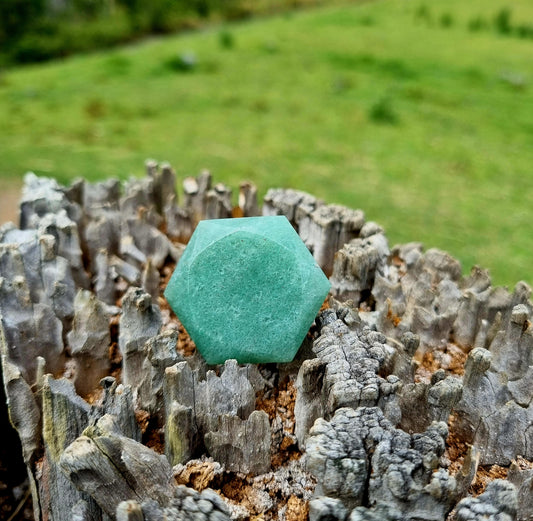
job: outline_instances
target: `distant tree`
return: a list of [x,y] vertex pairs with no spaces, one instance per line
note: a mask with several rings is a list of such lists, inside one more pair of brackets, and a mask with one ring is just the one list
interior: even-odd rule
[[484,18],[482,18],[479,14],[478,16],[471,18],[469,22],[468,23],[468,29],[471,31],[479,31],[484,29],[487,27],[487,23]]
[[129,18],[131,27],[136,30],[140,28],[141,24],[142,15],[144,2],[141,0],[118,0],[118,3],[122,5],[125,9]]
[[454,21],[453,16],[451,13],[446,12],[441,15],[440,20],[440,25],[445,28],[449,28],[449,27],[453,26]]
[[512,15],[512,11],[509,7],[505,7],[500,10],[496,15],[494,21],[495,26],[497,31],[503,34],[507,34],[511,32],[512,28],[511,19]]
[[193,3],[196,13],[201,17],[206,18],[210,15],[212,7],[212,3],[208,0],[195,0]]
[[168,32],[172,29],[172,25],[169,22],[169,17],[173,10],[179,10],[181,2],[170,0],[153,0],[150,2],[145,4],[148,16],[149,26],[150,31],[157,33],[164,33]]
[[45,11],[45,4],[44,0],[0,0],[0,41],[6,42],[14,40],[21,36],[42,17]]
[[106,5],[105,0],[71,0],[72,8],[75,14],[80,15],[87,18],[95,18],[102,13]]

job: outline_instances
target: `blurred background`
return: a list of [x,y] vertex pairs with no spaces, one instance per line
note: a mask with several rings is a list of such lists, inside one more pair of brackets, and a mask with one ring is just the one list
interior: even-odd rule
[[466,274],[475,263],[489,269],[495,283],[512,286],[521,279],[533,284],[533,40],[533,2],[529,0],[408,0],[344,1],[290,0],[0,0],[0,218],[13,220],[24,172],[54,177],[65,183],[80,175],[91,180],[142,175],[146,158],[171,162],[181,179],[209,168],[215,179],[236,188],[243,179],[257,183],[261,197],[269,187],[291,187],[307,191],[331,203],[364,209],[367,218],[384,225],[391,244],[416,241],[446,250],[461,260]]

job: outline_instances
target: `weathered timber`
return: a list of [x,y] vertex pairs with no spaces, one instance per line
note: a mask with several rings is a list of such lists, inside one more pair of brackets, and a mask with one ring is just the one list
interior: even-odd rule
[[141,285],[146,292],[151,295],[152,299],[156,302],[160,294],[160,275],[158,270],[150,258],[148,258],[142,273],[141,281]]
[[[73,296],[69,290],[74,288],[69,282],[66,260],[58,256],[63,262],[50,266],[48,261],[42,262],[40,242],[31,232],[27,232],[33,237],[27,242],[28,234],[24,232],[24,241],[21,248],[17,243],[0,243],[0,318],[4,332],[7,356],[9,360],[16,364],[27,382],[32,386],[35,382],[38,356],[46,359],[47,371],[58,372],[64,363],[63,324],[62,317],[67,325],[73,313]],[[57,280],[64,275],[64,282]]]
[[[522,281],[512,291],[492,286],[488,272],[475,266],[466,278],[459,263],[445,252],[413,243],[389,247],[385,233],[377,223],[365,221],[363,211],[328,204],[302,191],[269,189],[261,208],[253,184],[243,183],[234,209],[230,187],[212,182],[209,172],[183,180],[183,197],[176,192],[177,177],[170,165],[147,161],[145,178],[91,183],[78,179],[65,188],[54,180],[27,175],[21,205],[19,230],[13,223],[0,226],[0,339],[3,379],[10,419],[20,436],[37,521],[128,521],[262,519],[329,521],[399,520],[465,521],[475,518],[530,521],[533,459],[533,346],[531,288]],[[200,219],[285,214],[329,277],[333,292],[293,362],[286,364],[239,365],[231,360],[220,366],[207,366],[162,297],[162,288]],[[478,498],[471,495],[481,468],[501,464],[509,479],[492,482]]]
[[3,380],[10,421],[17,431],[20,438],[22,449],[24,462],[29,466],[33,463],[34,457],[39,453],[41,446],[41,417],[39,408],[35,397],[30,386],[23,377],[17,366],[10,361],[7,352],[7,348],[1,324],[0,325],[0,342],[2,361]]
[[77,393],[84,396],[96,388],[101,379],[108,374],[110,368],[109,351],[110,341],[109,318],[103,305],[92,293],[86,290],[80,290],[77,295],[74,304],[75,311],[72,329],[67,336],[71,354],[76,364],[74,383]]
[[332,293],[338,298],[345,300],[350,299],[360,302],[363,291],[371,291],[377,271],[383,273],[386,268],[386,262],[390,253],[385,236],[381,233],[376,233],[364,238],[353,239],[342,247],[335,255],[333,263],[333,272],[331,277]]
[[206,205],[205,214],[207,219],[229,218],[232,214],[232,202],[231,204],[232,193],[231,189],[222,183],[217,183],[214,188],[208,191],[206,195]]
[[309,517],[310,521],[324,521],[329,520],[334,521],[346,519],[348,511],[340,499],[338,499],[326,496],[321,496],[310,501],[310,513]]
[[165,402],[170,413],[166,422],[167,455],[173,464],[183,463],[204,444],[208,452],[232,470],[247,473],[264,473],[270,469],[270,427],[267,416],[261,412],[255,411],[255,392],[250,380],[258,380],[248,375],[253,371],[252,366],[239,367],[233,359],[225,363],[221,376],[217,377],[213,371],[208,371],[202,381],[199,371],[192,369],[186,360],[166,369],[165,382]]
[[447,421],[453,408],[461,398],[463,388],[461,382],[453,376],[446,376],[445,370],[439,370],[432,374],[431,382],[420,382],[407,384],[403,387],[399,401],[402,414],[401,427],[408,432],[422,432],[434,421]]
[[183,186],[185,201],[185,205],[193,230],[201,219],[205,219],[207,210],[207,194],[211,188],[212,178],[211,174],[207,171],[203,171],[198,177],[188,177],[184,179]]
[[[510,467],[508,477],[509,482],[515,486],[517,493],[517,521],[531,521],[531,517],[533,512],[533,496],[532,492],[533,488],[533,466],[521,458],[517,458],[519,461],[513,461]],[[525,464],[523,469],[521,466]]]
[[257,198],[257,189],[253,183],[247,182],[242,182],[239,187],[239,196],[238,205],[241,210],[244,217],[249,217],[261,215],[260,214]]
[[52,235],[56,242],[57,254],[67,260],[72,272],[72,275],[77,286],[89,289],[89,280],[83,264],[81,244],[78,227],[76,223],[68,217],[66,210],[62,209],[57,213],[48,213],[39,220],[39,226],[38,231],[40,235]]
[[457,418],[457,428],[467,443],[474,443],[480,447],[482,464],[500,464],[509,465],[518,454],[533,460],[533,374],[531,367],[533,360],[533,330],[528,320],[529,312],[523,304],[517,304],[507,322],[496,336],[489,350],[479,347],[471,351],[466,365],[463,398],[456,406]]
[[158,419],[158,425],[162,427],[165,414],[163,390],[166,368],[170,367],[183,360],[183,357],[177,353],[176,348],[178,337],[177,332],[169,330],[162,333],[147,340],[144,346],[145,357],[142,368],[138,376],[140,384],[138,386],[138,397],[140,407],[145,410]]
[[123,359],[123,377],[124,383],[136,389],[142,380],[143,372],[143,365],[146,358],[146,353],[144,347],[145,343],[160,332],[161,326],[161,315],[158,306],[152,303],[152,297],[139,288],[130,287],[122,301],[122,312],[119,327],[119,346]]
[[111,265],[110,258],[106,250],[102,250],[97,253],[94,268],[94,291],[98,299],[107,304],[111,305],[115,304],[118,295],[118,291],[116,286],[117,274]]
[[90,413],[90,406],[76,394],[73,384],[65,379],[56,380],[50,376],[44,378],[42,393],[43,439],[45,451],[39,482],[39,500],[40,514],[43,520],[66,521],[71,519],[72,511],[80,501],[85,501],[92,516],[98,518],[100,511],[98,505],[91,500],[84,494],[78,491],[72,482],[61,470],[59,463],[64,450],[79,436],[88,425]]
[[87,428],[62,452],[59,463],[65,475],[77,488],[90,496],[111,519],[116,519],[116,509],[122,501],[131,499],[143,501],[151,499],[166,505],[173,493],[171,468],[166,458],[132,439],[121,435],[120,430],[114,423],[112,416],[103,416],[94,427]]
[[297,230],[300,236],[313,255],[316,261],[328,275],[332,273],[334,255],[344,244],[357,237],[364,224],[364,213],[359,210],[353,210],[337,205],[325,205],[320,201],[306,193],[293,190],[276,189],[267,191],[263,207],[263,215],[285,215]]
[[236,416],[228,415],[222,415],[218,417],[218,424],[210,431],[205,434],[205,442],[207,450],[215,459],[224,463],[228,470],[236,472],[259,474],[264,474],[270,470],[270,427],[268,415],[263,411],[253,411],[247,419],[243,420]]

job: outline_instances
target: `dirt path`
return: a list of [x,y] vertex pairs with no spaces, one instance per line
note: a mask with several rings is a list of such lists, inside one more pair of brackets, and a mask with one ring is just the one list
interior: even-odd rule
[[2,180],[0,178],[0,225],[8,221],[11,221],[18,225],[18,206],[21,195],[21,184],[14,182]]

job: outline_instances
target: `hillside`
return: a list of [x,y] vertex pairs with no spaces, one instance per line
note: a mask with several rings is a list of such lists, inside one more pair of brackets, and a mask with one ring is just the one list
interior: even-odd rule
[[182,177],[209,167],[216,179],[234,186],[245,177],[254,181],[262,191],[273,185],[300,188],[330,201],[364,209],[368,218],[384,224],[391,242],[423,241],[427,247],[445,248],[462,261],[465,272],[475,263],[489,268],[496,284],[513,284],[521,278],[533,284],[531,223],[533,215],[533,42],[526,30],[533,21],[533,5],[526,0],[513,1],[509,30],[492,22],[507,4],[495,0],[463,2],[457,0],[408,3],[394,0],[349,6],[324,8],[212,29],[184,36],[157,38],[114,51],[76,57],[60,62],[11,70],[0,75],[0,119],[4,125],[0,140],[0,179],[20,178],[28,169],[65,180],[81,175],[93,179],[140,174],[143,161],[149,157],[172,162]]

